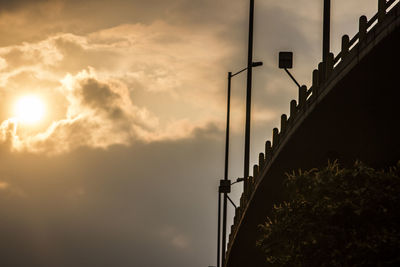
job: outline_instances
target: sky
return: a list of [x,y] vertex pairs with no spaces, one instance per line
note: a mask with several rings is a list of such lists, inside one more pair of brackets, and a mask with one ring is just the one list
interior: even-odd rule
[[[202,267],[216,264],[217,200],[218,180],[223,177],[225,134],[227,72],[241,70],[247,63],[248,1],[238,0],[85,0],[16,0],[10,1],[0,0],[0,237],[0,262],[5,266],[70,266]],[[298,98],[296,86],[277,65],[278,51],[294,51],[294,65],[292,73],[301,84],[310,85],[312,71],[320,61],[322,37],[322,0],[255,0],[254,61],[263,61],[264,65],[253,70],[251,163],[255,164],[266,140],[271,139],[272,129],[278,126],[281,113],[288,113],[290,100]],[[331,48],[335,55],[340,49],[340,41],[343,34],[353,35],[357,32],[359,16],[373,17],[377,8],[377,0],[332,0]],[[243,173],[245,73],[232,80],[232,91],[230,179],[240,177]],[[240,184],[231,195],[238,204]],[[232,208],[229,213],[231,225]]]

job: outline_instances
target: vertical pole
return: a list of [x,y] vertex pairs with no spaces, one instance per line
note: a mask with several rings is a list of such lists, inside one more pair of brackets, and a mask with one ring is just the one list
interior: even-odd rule
[[230,121],[230,105],[231,85],[231,80],[232,74],[230,71],[228,74],[228,83],[227,102],[227,108],[226,135],[225,154],[225,160],[224,179],[227,180],[228,180],[228,171],[229,151],[229,141]]
[[221,252],[222,264],[221,266],[223,267],[225,266],[226,256],[226,237],[227,219],[227,193],[224,193],[223,206],[223,222],[222,244]]
[[[226,134],[225,161],[224,180],[228,180],[228,169],[229,149],[229,138],[230,116],[230,102],[231,86],[231,82],[232,74],[230,71],[228,74],[228,83],[227,104],[227,115]],[[222,233],[222,246],[221,250],[222,264],[223,267],[225,266],[225,260],[226,252],[225,254],[226,246],[226,239],[227,217],[227,193],[224,193],[223,204],[223,219],[222,228],[223,226]]]
[[217,236],[217,267],[220,267],[220,255],[221,233],[221,198],[221,194],[222,193],[218,192],[218,219]]
[[254,0],[250,0],[249,23],[249,28],[248,51],[248,55],[247,76],[247,80],[246,103],[246,117],[245,134],[244,169],[244,192],[247,188],[247,180],[249,176],[249,172],[250,150],[250,129],[251,107],[251,97],[252,75],[252,64],[253,58],[252,60],[253,52],[253,32],[254,10]]
[[330,52],[330,14],[331,4],[331,0],[324,0],[324,5],[323,24],[323,52],[322,61],[325,62]]

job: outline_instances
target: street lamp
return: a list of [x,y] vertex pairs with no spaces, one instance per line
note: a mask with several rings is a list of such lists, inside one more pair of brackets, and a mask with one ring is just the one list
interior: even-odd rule
[[[227,207],[228,193],[230,193],[231,187],[231,182],[228,178],[229,147],[229,141],[230,119],[230,106],[231,84],[231,79],[235,76],[250,68],[261,66],[264,64],[261,62],[252,62],[249,67],[247,67],[233,74],[232,72],[228,72],[228,79],[227,102],[227,112],[226,133],[225,158],[224,179],[220,181],[218,196],[218,228],[217,262],[217,266],[220,267],[220,256],[222,253],[222,267],[225,263],[226,235],[227,217]],[[223,194],[223,218],[222,229],[222,248],[220,252],[220,246],[221,242],[220,237],[221,236],[220,229],[221,214],[220,210],[221,194]],[[240,177],[235,183],[241,181],[242,181]],[[230,200],[234,206],[233,202]]]

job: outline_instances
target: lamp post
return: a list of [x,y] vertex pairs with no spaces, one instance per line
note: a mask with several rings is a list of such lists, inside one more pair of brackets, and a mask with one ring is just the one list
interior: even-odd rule
[[250,149],[250,130],[251,108],[251,97],[252,75],[252,70],[251,66],[253,62],[252,60],[253,48],[253,33],[254,11],[254,0],[250,0],[249,19],[249,26],[248,49],[248,55],[247,78],[246,101],[246,111],[245,134],[245,140],[244,163],[244,192],[247,188],[247,181],[249,174]]
[[331,4],[331,0],[324,0],[323,22],[323,52],[322,59],[325,63],[330,51],[330,14]]
[[[228,195],[227,195],[230,191],[231,182],[228,178],[229,149],[230,113],[230,107],[231,85],[231,79],[235,76],[250,68],[264,65],[262,62],[252,62],[249,67],[247,67],[233,74],[232,72],[228,72],[228,79],[227,102],[227,110],[226,133],[225,156],[224,176],[224,180],[220,180],[219,192],[218,197],[218,232],[217,259],[217,266],[219,267],[220,259],[222,257],[222,267],[225,263],[226,237],[227,215],[227,205]],[[223,194],[223,200],[222,237],[222,247],[220,252],[220,235],[221,237],[220,228],[220,206],[221,194]],[[219,256],[221,252],[221,257]]]

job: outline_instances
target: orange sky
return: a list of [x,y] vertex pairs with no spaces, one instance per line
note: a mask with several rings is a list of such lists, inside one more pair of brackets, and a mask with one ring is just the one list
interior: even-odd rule
[[[1,250],[7,252],[6,262],[33,262],[40,266],[111,266],[105,263],[116,262],[121,266],[207,266],[215,263],[217,180],[222,176],[224,144],[226,77],[228,71],[237,71],[246,65],[248,1],[208,0],[150,0],[82,1],[72,0],[8,1],[0,0],[0,158],[0,217],[5,219],[0,224],[0,234],[5,237]],[[252,137],[252,159],[253,163],[279,121],[280,114],[288,112],[290,100],[297,97],[296,87],[285,73],[277,68],[277,54],[282,50],[294,51],[294,68],[292,72],[300,83],[309,85],[312,71],[321,57],[322,1],[298,0],[264,1],[256,0],[254,60],[263,61],[265,65],[254,70]],[[377,0],[337,0],[332,2],[332,50],[336,53],[339,48],[341,35],[357,32],[359,15],[366,14],[369,18],[376,12]],[[234,78],[232,90],[232,179],[241,176],[243,141],[245,75]],[[16,120],[15,104],[27,94],[42,100],[45,111],[42,119],[29,125]]]

